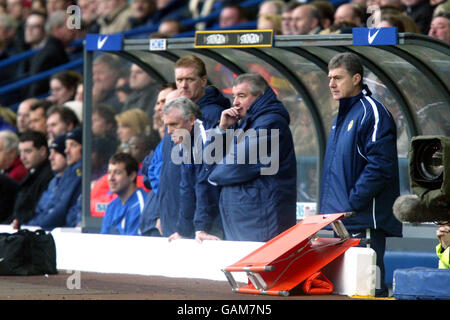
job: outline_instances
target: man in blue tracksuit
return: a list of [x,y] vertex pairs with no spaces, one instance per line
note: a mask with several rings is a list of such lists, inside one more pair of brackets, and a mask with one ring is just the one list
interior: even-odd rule
[[66,227],[66,218],[68,213],[76,207],[77,198],[81,196],[81,147],[71,160],[69,164],[66,158],[66,135],[62,135],[55,138],[49,147],[50,153],[49,159],[51,164],[52,169],[55,175],[42,195],[35,210],[34,217],[26,223],[27,225],[38,226],[46,230],[51,230],[57,227]]
[[331,93],[334,99],[339,101],[339,111],[331,129],[325,154],[321,184],[319,213],[356,212],[354,216],[342,220],[352,237],[370,239],[370,247],[374,249],[377,255],[377,264],[380,272],[381,288],[377,288],[376,295],[381,296],[387,295],[387,289],[384,283],[384,266],[385,236],[402,236],[402,225],[393,215],[392,207],[395,200],[399,195],[399,183],[398,160],[396,144],[396,128],[394,120],[390,112],[379,102],[373,98],[367,87],[363,85],[363,67],[358,57],[350,53],[343,53],[332,58],[329,63],[329,85]]
[[119,153],[112,156],[109,161],[108,168],[108,181],[111,192],[115,193],[119,196],[109,204],[102,222],[101,233],[106,234],[135,235],[140,235],[139,226],[146,196],[147,195],[144,189],[137,187],[136,182],[138,171],[138,162],[130,154],[124,153]]
[[219,131],[226,136],[228,129],[241,130],[248,138],[235,140],[230,143],[222,163],[218,163],[212,166],[209,181],[213,184],[221,187],[220,200],[219,206],[226,240],[249,241],[267,241],[296,224],[296,161],[292,136],[289,126],[290,118],[288,112],[264,79],[258,74],[243,74],[236,78],[233,84],[233,108],[223,111],[219,125],[215,130]]
[[[207,82],[206,67],[202,60],[195,56],[186,56],[179,59],[175,65],[175,76],[177,91],[180,96],[189,98],[199,106],[202,114],[202,119],[210,123],[217,123],[220,117],[222,111],[230,106],[229,100],[224,97],[221,92],[214,87],[207,87]],[[158,233],[167,238],[176,231],[176,224],[178,220],[179,202],[179,187],[181,180],[181,169],[179,164],[176,164],[171,161],[171,154],[172,150],[175,145],[166,129],[165,135],[161,142],[161,166],[159,180],[158,199],[153,207],[157,208],[157,212],[144,209],[144,216],[151,215],[151,219],[145,219],[145,221],[151,221],[151,225],[158,228]],[[148,231],[151,235],[155,234]],[[147,225],[146,229],[150,229]]]

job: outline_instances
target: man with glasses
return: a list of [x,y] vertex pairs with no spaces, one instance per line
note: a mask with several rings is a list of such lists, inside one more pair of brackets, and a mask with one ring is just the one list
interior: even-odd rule
[[[25,69],[29,76],[36,75],[44,71],[68,62],[69,60],[61,41],[47,34],[45,30],[46,16],[39,12],[33,12],[26,18],[25,29],[25,42],[33,49],[39,51],[31,57]],[[26,87],[24,94],[26,98],[36,97],[45,94],[49,91],[49,84],[48,80],[41,80],[33,83]]]

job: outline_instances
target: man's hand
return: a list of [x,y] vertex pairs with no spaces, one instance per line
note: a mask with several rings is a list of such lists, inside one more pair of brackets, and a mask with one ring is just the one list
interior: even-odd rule
[[162,235],[161,220],[159,217],[156,222],[156,225],[155,226],[157,230],[158,230],[161,235]]
[[14,219],[12,223],[12,228],[16,230],[20,229],[19,228],[19,223],[17,219]]
[[202,243],[203,240],[222,240],[216,236],[206,233],[208,232],[201,231],[197,231],[196,234],[195,238],[197,242]]
[[444,225],[440,226],[439,227],[436,232],[436,235],[440,242],[444,250],[445,249],[450,245],[450,225],[446,224],[448,225]]
[[236,123],[240,119],[239,114],[239,112],[233,107],[228,109],[227,109],[222,112],[220,121],[219,126],[220,130],[225,130],[227,129]]
[[168,241],[170,242],[174,240],[180,239],[184,239],[184,237],[183,237],[177,232],[173,233],[173,234],[169,236]]

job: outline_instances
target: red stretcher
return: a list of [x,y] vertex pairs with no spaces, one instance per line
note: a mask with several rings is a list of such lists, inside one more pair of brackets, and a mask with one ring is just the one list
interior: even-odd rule
[[[243,293],[278,295],[288,296],[290,291],[313,274],[341,255],[350,248],[359,244],[360,239],[351,239],[341,220],[353,213],[333,213],[335,214],[315,215],[306,217],[297,224],[269,241],[259,248],[234,264],[227,267],[222,270],[227,278],[234,292]],[[322,238],[316,237],[316,233],[330,224],[339,238]],[[246,272],[249,284],[239,287],[231,272]]]

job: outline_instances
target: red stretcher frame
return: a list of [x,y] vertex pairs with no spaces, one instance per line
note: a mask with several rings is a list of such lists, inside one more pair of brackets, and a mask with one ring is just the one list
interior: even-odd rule
[[[232,292],[245,293],[279,295],[288,296],[290,291],[313,274],[341,255],[350,248],[359,245],[360,239],[351,239],[341,220],[353,214],[352,212],[308,216],[294,226],[272,239],[256,250],[232,265],[222,269],[232,288]],[[330,224],[335,232],[341,238],[322,238],[316,237],[316,233]],[[247,272],[248,284],[239,288],[231,272]]]

